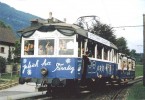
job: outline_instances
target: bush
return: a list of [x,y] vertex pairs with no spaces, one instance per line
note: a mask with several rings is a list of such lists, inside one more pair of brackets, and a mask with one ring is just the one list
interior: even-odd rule
[[5,71],[6,63],[6,59],[0,56],[0,73],[4,73]]

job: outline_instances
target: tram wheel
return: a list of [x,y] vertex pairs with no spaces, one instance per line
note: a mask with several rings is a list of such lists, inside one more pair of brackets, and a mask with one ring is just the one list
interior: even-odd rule
[[52,91],[51,84],[47,84],[47,90],[46,95],[48,96],[52,96]]
[[23,78],[19,78],[19,84],[24,84],[25,83],[25,79]]

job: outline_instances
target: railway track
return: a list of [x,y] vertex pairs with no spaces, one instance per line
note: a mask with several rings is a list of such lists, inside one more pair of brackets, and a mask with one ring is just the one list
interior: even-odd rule
[[125,98],[126,93],[128,88],[134,84],[138,82],[142,81],[142,77],[138,77],[140,78],[137,78],[134,80],[129,81],[127,85],[115,86],[117,85],[113,86],[109,86],[107,85],[102,87],[98,87],[95,91],[91,91],[86,87],[81,89],[81,90],[78,96],[73,95],[75,94],[69,95],[68,95],[64,93],[61,93],[63,92],[57,94],[57,96],[53,97],[48,97],[44,94],[43,94],[39,96],[30,97],[22,99],[19,100],[29,100],[33,99],[38,100],[77,100],[75,99],[80,100],[116,100],[120,99],[118,100]]
[[122,88],[119,90],[117,91],[119,92],[117,92],[113,95],[112,100],[115,100],[120,98],[121,97],[127,95],[123,93],[126,93],[126,90],[131,86],[134,84],[139,82],[143,80],[141,79],[144,77],[139,77],[134,80],[130,81],[129,81],[127,85],[126,85]]
[[125,98],[126,96],[126,95],[128,88],[130,88],[134,84],[143,80],[141,79],[144,77],[139,77],[134,80],[128,81],[128,84],[119,86],[120,85],[111,86],[107,85],[109,86],[105,86],[102,90],[100,89],[99,91],[99,89],[87,97],[85,100],[121,100]]

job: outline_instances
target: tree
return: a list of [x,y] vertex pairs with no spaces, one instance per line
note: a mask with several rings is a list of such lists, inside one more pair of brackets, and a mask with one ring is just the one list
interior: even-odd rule
[[7,25],[2,21],[0,21],[0,27],[12,29],[11,30],[13,29],[8,25]]
[[6,26],[4,22],[0,21],[0,27],[6,28]]
[[95,32],[93,33],[99,35],[99,36],[104,38],[108,40],[114,44],[116,44],[116,36],[112,33],[114,33],[114,31],[112,27],[106,24],[98,23],[99,24],[93,27],[93,31],[91,32]]
[[15,54],[14,61],[14,62],[19,63],[20,61],[20,57],[21,49],[21,45],[19,41],[16,41],[15,44],[15,49],[13,50],[14,56]]
[[97,16],[81,16],[83,17],[79,17],[77,20],[76,24],[81,27],[88,31],[90,31],[90,32],[100,36],[100,37],[104,38],[108,40],[114,44],[116,44],[116,37],[113,33],[114,31],[112,27],[106,24],[102,24],[99,20]]
[[129,55],[130,55],[130,51],[127,46],[127,42],[125,38],[123,37],[121,37],[116,40],[116,44],[118,48],[119,52]]
[[0,73],[4,73],[5,71],[6,63],[6,59],[0,56]]
[[130,52],[130,56],[135,58],[136,56],[136,50],[134,49],[133,48]]
[[83,16],[79,18],[78,19],[76,23],[77,25],[91,32],[92,33],[93,33],[100,36],[101,37],[106,39],[111,42],[118,47],[119,51],[120,52],[125,54],[130,55],[130,49],[128,49],[127,44],[127,42],[125,38],[123,37],[116,39],[116,35],[115,37],[113,27],[110,26],[106,24],[102,24],[98,19],[97,21],[97,16]]
[[9,46],[9,51],[7,60],[9,64],[10,62],[11,64],[12,59],[10,47]]
[[136,50],[134,49],[133,48],[130,52],[130,56],[134,58],[135,58],[137,64],[142,64],[143,62],[143,58],[142,53],[136,53]]

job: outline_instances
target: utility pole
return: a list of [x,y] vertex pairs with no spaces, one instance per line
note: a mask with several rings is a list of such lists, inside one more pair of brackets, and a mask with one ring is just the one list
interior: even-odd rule
[[145,14],[143,14],[143,84],[145,87]]

